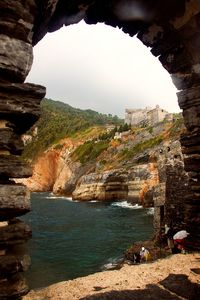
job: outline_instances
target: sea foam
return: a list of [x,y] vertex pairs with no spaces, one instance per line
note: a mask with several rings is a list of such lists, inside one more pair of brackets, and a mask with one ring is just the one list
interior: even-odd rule
[[126,201],[123,201],[119,202],[115,202],[111,204],[111,206],[115,206],[124,208],[133,209],[139,209],[143,208],[142,206],[137,204],[133,205],[130,203]]

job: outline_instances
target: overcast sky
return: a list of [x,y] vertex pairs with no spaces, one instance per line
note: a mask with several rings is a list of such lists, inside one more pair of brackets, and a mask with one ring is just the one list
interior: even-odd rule
[[137,38],[132,38],[125,34],[120,30],[102,24],[90,25],[81,22],[78,24],[64,27],[58,31],[47,35],[34,47],[34,61],[33,66],[26,81],[43,85],[47,87],[47,93],[45,97],[65,102],[74,107],[85,109],[92,109],[103,113],[117,115],[123,118],[124,114],[125,108],[143,108],[147,106],[153,107],[157,104],[170,112],[176,112],[180,111],[177,103],[176,94],[176,89],[173,84],[169,75],[161,65],[159,61],[151,54],[149,49],[142,44]]

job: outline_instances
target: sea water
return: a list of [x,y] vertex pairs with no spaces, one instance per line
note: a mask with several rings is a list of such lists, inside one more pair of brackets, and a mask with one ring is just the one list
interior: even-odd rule
[[64,281],[91,274],[102,270],[108,268],[122,257],[124,252],[133,242],[146,240],[152,236],[153,232],[153,209],[145,209],[138,205],[132,205],[123,200],[110,203],[104,203],[95,201],[87,202],[83,202],[73,201],[69,198],[57,197],[49,193],[32,193],[31,197],[32,211],[21,218],[32,227],[33,235],[32,239],[28,243],[28,247],[32,262],[29,270],[26,275],[30,288],[40,288],[57,282]]

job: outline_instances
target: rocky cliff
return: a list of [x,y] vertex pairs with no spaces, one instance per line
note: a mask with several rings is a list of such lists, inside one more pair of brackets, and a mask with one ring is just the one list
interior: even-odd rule
[[94,169],[94,164],[87,164],[83,165],[79,162],[73,161],[70,157],[72,150],[76,148],[80,143],[68,138],[62,141],[63,144],[60,150],[53,147],[50,148],[42,154],[37,157],[33,164],[33,173],[32,177],[25,179],[14,180],[17,182],[21,182],[27,186],[32,192],[40,192],[51,191],[56,194],[62,195],[62,194],[70,196],[75,187],[78,180],[82,175]]
[[[61,141],[58,148],[56,145],[50,148],[41,156],[39,156],[34,166],[33,176],[23,181],[33,191],[52,191],[56,194],[60,194],[70,196],[75,200],[91,200],[108,201],[125,199],[133,203],[139,203],[145,206],[153,206],[153,198],[154,188],[159,184],[163,170],[161,166],[165,165],[167,157],[174,152],[174,140],[183,128],[178,118],[178,126],[177,121],[158,124],[153,128],[140,128],[131,130],[117,140],[112,137],[108,138],[106,148],[99,152],[99,139],[98,135],[92,139],[88,140],[88,136],[79,141],[68,138]],[[92,152],[99,153],[94,160]],[[180,153],[180,143],[175,149]]]
[[50,150],[39,156],[37,160],[33,165],[33,176],[26,179],[21,180],[17,180],[17,182],[22,182],[28,187],[30,191],[35,192],[39,192],[52,191],[55,182],[58,176],[58,167],[60,158],[60,154],[59,151],[54,150]]
[[133,203],[139,203],[143,205],[152,206],[153,204],[153,195],[152,190],[154,186],[158,183],[158,173],[156,164],[152,163],[148,163],[146,164],[141,164],[133,167],[126,171],[125,169],[116,169],[99,173],[91,173],[87,175],[82,176],[79,181],[75,189],[72,194],[72,198],[77,200],[96,200],[105,201],[120,200],[125,199]]
[[108,171],[100,173],[93,173],[86,175],[82,176],[80,180],[72,194],[73,199],[84,200],[99,200],[101,201],[122,199],[127,198],[127,174],[122,170],[111,170],[113,171]]

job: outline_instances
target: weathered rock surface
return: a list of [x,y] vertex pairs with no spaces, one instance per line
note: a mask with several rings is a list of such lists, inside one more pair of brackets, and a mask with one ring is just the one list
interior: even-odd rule
[[30,193],[26,186],[19,185],[13,184],[8,184],[6,185],[0,184],[0,221],[2,221],[7,220],[16,216],[19,216],[30,211]]
[[150,202],[145,204],[145,196],[158,182],[157,168],[154,164],[150,163],[151,164],[142,164],[131,168],[130,170],[126,171],[122,169],[107,171],[100,174],[95,173],[91,173],[87,175],[82,176],[76,187],[76,188],[72,194],[72,198],[78,200],[95,200],[106,201],[127,199],[129,201],[133,203],[139,203],[145,205],[151,206],[153,203],[153,196]]
[[1,18],[0,27],[0,32],[2,32],[8,36],[11,37],[15,36],[14,37],[25,42],[32,42],[32,34],[31,34],[33,27],[34,20],[37,13],[37,9],[36,2],[35,0],[18,0],[13,7],[13,1],[11,0],[6,0],[1,2],[1,7],[0,14]]
[[78,200],[94,200],[107,201],[121,199],[127,199],[127,181],[126,183],[127,175],[121,170],[111,170],[113,171],[108,171],[101,174],[92,173],[82,177],[76,188],[72,194],[72,198]]
[[1,45],[0,52],[0,75],[5,79],[12,78],[13,81],[19,81],[23,82],[28,74],[30,70],[32,65],[33,59],[32,45],[18,39],[8,37],[7,35],[1,34],[0,35],[0,41]]
[[22,152],[24,148],[24,145],[22,140],[20,136],[16,135],[11,128],[1,128],[0,126],[0,148],[1,152],[2,150],[9,151],[7,152],[16,155],[20,155]]
[[130,201],[133,203],[140,203],[144,206],[153,206],[153,187],[157,185],[159,181],[158,174],[158,167],[156,163],[148,163],[144,164],[139,164],[134,167],[133,166],[128,174],[128,201]]
[[58,170],[57,172],[59,158],[60,156],[58,151],[52,151],[50,150],[48,151],[38,158],[34,165],[33,170],[33,176],[29,178],[21,180],[17,180],[17,182],[23,182],[30,190],[35,192],[38,191],[40,192],[45,191],[52,191],[53,189],[54,184],[58,175]]
[[19,253],[22,246],[27,239],[31,237],[31,229],[21,221],[12,218],[22,215],[30,210],[30,194],[28,190],[25,186],[15,184],[11,179],[32,176],[32,170],[29,165],[22,161],[19,157],[24,147],[20,135],[28,130],[35,122],[39,118],[40,112],[39,104],[45,93],[45,88],[35,85],[22,83],[25,79],[29,72],[33,61],[32,41],[34,22],[37,13],[37,6],[35,0],[19,1],[6,0],[0,2],[0,110],[0,196],[0,221],[8,220],[7,224],[0,222],[0,243],[1,247],[0,266],[0,299],[19,299],[28,292],[28,287],[24,278],[19,272],[26,270],[30,262],[27,255],[23,255]]
[[29,178],[21,180],[16,180],[16,182],[21,182],[27,186],[31,191],[53,191],[55,194],[72,196],[70,195],[75,188],[78,180],[82,175],[86,174],[95,168],[95,164],[90,164],[83,166],[78,162],[73,162],[69,156],[70,152],[68,147],[73,147],[72,143],[69,139],[67,142],[67,146],[61,150],[50,149],[40,156],[34,164],[33,171],[33,176]]
[[0,281],[0,299],[19,299],[23,296],[27,294],[29,290],[26,280],[23,276],[22,274],[18,273],[6,279]]
[[28,83],[24,84],[16,83],[0,83],[0,115],[1,119],[6,120],[14,124],[14,128],[15,132],[21,134],[27,131],[38,119],[40,115],[40,103],[46,92],[46,90],[43,86]]
[[12,221],[8,222],[9,223],[5,226],[1,226],[0,229],[0,246],[2,246],[16,244],[24,242],[24,240],[28,240],[32,236],[32,232],[29,226],[22,221],[21,221],[17,219],[13,219]]
[[32,175],[32,170],[31,166],[22,160],[17,156],[11,155],[0,155],[0,174],[1,178],[24,178],[28,177]]
[[0,258],[0,279],[9,276],[10,274],[14,274],[18,272],[22,272],[27,271],[30,265],[30,257],[27,255],[19,256],[15,255],[1,255]]
[[58,171],[58,176],[55,181],[53,188],[53,193],[60,195],[64,195],[71,196],[71,195],[75,188],[79,179],[81,176],[90,172],[96,167],[92,164],[87,164],[83,166],[78,162],[74,162],[69,159],[67,161],[62,159],[59,160]]

